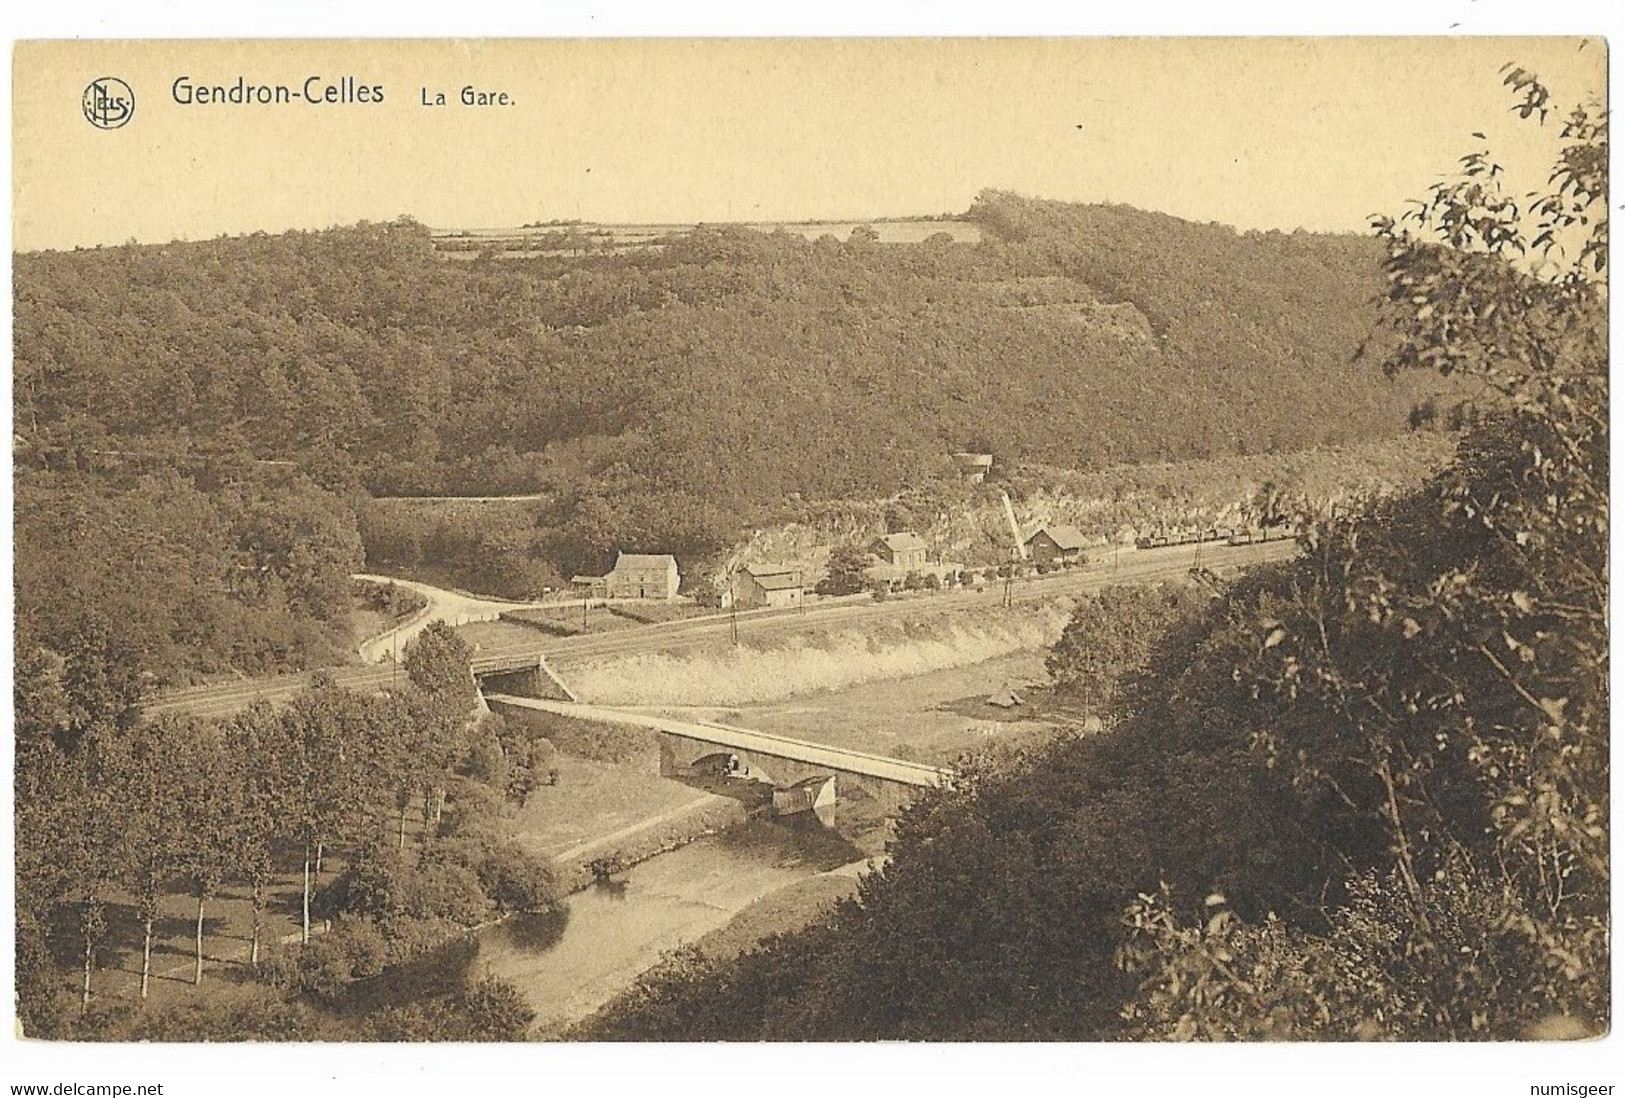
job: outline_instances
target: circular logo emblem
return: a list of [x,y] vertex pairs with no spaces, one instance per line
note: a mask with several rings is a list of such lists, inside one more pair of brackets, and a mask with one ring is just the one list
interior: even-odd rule
[[86,87],[82,99],[82,107],[85,118],[96,127],[109,130],[121,127],[129,121],[133,114],[135,101],[132,89],[123,80],[113,77],[103,77],[95,79]]

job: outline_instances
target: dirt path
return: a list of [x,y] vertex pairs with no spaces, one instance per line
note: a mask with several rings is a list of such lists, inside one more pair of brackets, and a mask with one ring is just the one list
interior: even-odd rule
[[701,793],[692,799],[662,813],[639,820],[632,824],[609,833],[600,835],[564,850],[548,853],[558,862],[568,864],[579,860],[582,856],[608,844],[615,843],[690,812],[702,804],[720,802],[725,799],[715,794]]
[[536,606],[542,604],[477,597],[435,587],[419,582],[372,574],[354,574],[353,579],[382,584],[392,584],[413,591],[427,600],[426,608],[407,621],[361,643],[358,647],[362,660],[367,663],[377,663],[399,659],[409,642],[437,620],[454,626],[477,621],[493,621],[504,611]]

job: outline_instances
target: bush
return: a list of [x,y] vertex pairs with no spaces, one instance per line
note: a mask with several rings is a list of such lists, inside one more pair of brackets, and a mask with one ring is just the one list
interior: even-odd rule
[[329,933],[314,937],[307,943],[275,947],[259,968],[257,976],[264,983],[328,1002],[337,1002],[355,980],[376,975],[384,970],[392,959],[389,942],[376,923],[366,918],[340,918]]
[[312,897],[312,912],[320,917],[332,919],[347,915],[361,917],[387,923],[400,915],[405,906],[404,895],[409,888],[416,852],[403,852],[371,843],[352,855],[342,872]]
[[471,732],[465,754],[458,767],[459,772],[505,795],[512,780],[514,768],[500,739],[492,719],[480,722]]
[[487,921],[494,913],[494,907],[475,872],[467,866],[451,862],[432,861],[421,866],[411,883],[412,887],[407,897],[406,914],[418,919],[443,918],[464,926],[473,926]]
[[360,605],[366,609],[382,614],[393,620],[403,619],[417,613],[427,606],[427,600],[415,591],[394,583],[377,583],[369,581],[353,580],[351,586],[352,595]]
[[488,919],[493,909],[475,869],[481,855],[464,852],[481,849],[479,839],[463,845],[438,843],[425,849],[400,851],[373,846],[358,852],[340,876],[319,893],[313,906],[329,919],[363,920],[393,934],[410,920],[443,919],[462,925],[474,925]]
[[535,912],[551,908],[562,898],[564,891],[557,868],[549,858],[529,852],[511,841],[492,847],[474,868],[487,896],[504,912]]
[[594,761],[610,763],[624,763],[655,747],[654,733],[650,730],[562,716],[555,714],[535,712],[523,718],[533,735],[550,743],[558,751]]
[[525,1039],[535,1014],[516,987],[497,977],[488,975],[461,988],[455,995],[380,1011],[369,1020],[367,1038],[379,1041],[518,1041]]
[[152,1013],[143,1013],[136,1018],[127,1039],[144,1042],[165,1042],[312,1041],[326,1039],[319,1020],[307,1006],[267,988],[249,988],[225,1001],[214,998],[187,1000]]
[[493,787],[477,781],[463,778],[453,780],[448,789],[447,801],[441,817],[440,832],[442,836],[489,828],[502,820],[509,811],[506,789]]

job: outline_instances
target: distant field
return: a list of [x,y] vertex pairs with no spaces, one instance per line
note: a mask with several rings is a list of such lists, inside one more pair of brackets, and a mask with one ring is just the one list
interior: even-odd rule
[[738,707],[738,717],[727,718],[741,725],[776,734],[939,765],[949,764],[966,752],[1035,735],[1048,737],[1058,726],[1021,707],[1006,710],[985,703],[985,698],[1008,684],[1021,694],[1030,684],[1048,682],[1041,651],[1023,651],[962,667],[949,668],[895,680],[868,683],[799,697],[787,704]]
[[[611,225],[581,223],[538,226],[434,231],[432,238],[437,251],[449,258],[471,259],[489,250],[509,259],[554,254],[608,254],[662,247],[664,238],[691,232],[696,224],[633,224]],[[843,242],[861,225],[873,230],[882,244],[918,244],[939,233],[946,233],[955,243],[976,243],[982,240],[981,226],[970,222],[923,219],[729,223],[733,226],[766,233],[785,232],[813,240],[828,234]]]

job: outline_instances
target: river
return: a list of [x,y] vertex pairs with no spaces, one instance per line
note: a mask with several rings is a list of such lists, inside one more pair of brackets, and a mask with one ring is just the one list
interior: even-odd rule
[[488,971],[518,986],[538,1016],[533,1031],[538,1036],[552,1036],[597,1010],[658,961],[661,955],[720,927],[751,902],[842,863],[827,840],[808,842],[808,837],[783,827],[748,825],[739,831],[709,836],[631,868],[613,888],[595,887],[569,897],[561,914],[510,920],[483,931],[471,971]]

